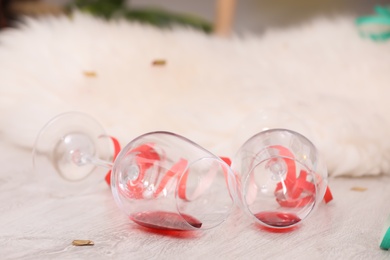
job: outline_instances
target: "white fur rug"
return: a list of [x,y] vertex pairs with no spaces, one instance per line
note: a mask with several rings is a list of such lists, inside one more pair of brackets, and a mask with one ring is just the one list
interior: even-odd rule
[[[390,42],[380,43],[360,38],[352,17],[316,20],[298,27],[281,30],[270,30],[261,36],[251,35],[222,39],[208,36],[187,28],[179,28],[169,31],[123,21],[107,22],[83,14],[75,14],[73,18],[42,18],[38,20],[28,19],[21,28],[0,32],[0,129],[2,139],[30,149],[39,130],[47,120],[61,112],[76,110],[86,112],[100,121],[106,128],[108,133],[118,137],[124,143],[145,132],[157,130],[168,130],[184,135],[219,155],[233,156],[244,140],[267,124],[295,128],[310,137],[325,157],[331,176],[348,175],[352,176],[390,174]],[[266,108],[274,108],[291,113],[292,117],[286,121],[281,117],[273,117],[272,121],[282,120],[283,122],[262,121],[256,112]],[[164,66],[151,66],[154,59],[164,59],[168,62]]]

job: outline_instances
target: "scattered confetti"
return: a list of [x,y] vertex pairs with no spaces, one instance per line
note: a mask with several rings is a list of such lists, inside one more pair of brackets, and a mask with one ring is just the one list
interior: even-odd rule
[[351,190],[354,191],[363,192],[367,190],[368,189],[364,187],[354,186],[356,187],[352,187]]
[[73,240],[72,245],[77,246],[93,246],[94,244],[94,242],[90,240]]
[[166,60],[161,59],[157,59],[153,61],[152,64],[154,66],[162,66],[166,65]]
[[87,77],[96,77],[97,75],[98,74],[94,71],[84,71],[83,74]]

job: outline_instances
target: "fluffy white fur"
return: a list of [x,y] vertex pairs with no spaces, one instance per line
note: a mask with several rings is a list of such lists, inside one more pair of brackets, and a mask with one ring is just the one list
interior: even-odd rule
[[[70,19],[66,17],[29,19],[18,29],[11,29],[0,33],[0,127],[2,138],[17,145],[30,148],[36,135],[45,122],[60,112],[71,111],[83,111],[98,119],[111,135],[118,136],[124,144],[144,132],[159,130],[173,131],[189,138],[219,155],[233,156],[244,140],[267,124],[294,128],[297,124],[313,140],[325,158],[331,175],[365,175],[390,174],[390,112],[390,42],[376,43],[359,36],[352,17],[321,19],[293,28],[281,30],[270,30],[263,35],[251,35],[221,39],[184,28],[164,30],[124,21],[108,22],[82,14],[76,14]],[[281,122],[262,121],[256,112],[265,108],[272,108],[289,112],[292,116],[289,120]],[[167,65],[159,67],[150,66],[154,59],[166,59]],[[86,71],[96,72],[96,77],[85,76]]]

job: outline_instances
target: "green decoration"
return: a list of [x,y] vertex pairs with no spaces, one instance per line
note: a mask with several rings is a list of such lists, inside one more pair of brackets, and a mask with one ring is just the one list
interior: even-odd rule
[[211,23],[201,18],[187,14],[180,14],[163,10],[158,8],[152,8],[134,9],[127,6],[125,0],[75,0],[69,7],[70,10],[77,9],[105,19],[124,18],[131,20],[149,24],[159,27],[166,28],[175,25],[184,25],[189,26],[207,33],[211,33],[213,29]]
[[390,248],[390,216],[389,216],[386,221],[383,232],[380,245],[380,248],[384,250],[389,250]]
[[385,7],[377,6],[373,9],[375,10],[375,15],[369,16],[363,16],[356,19],[356,25],[358,26],[360,33],[363,37],[367,37],[373,40],[378,41],[382,41],[386,40],[390,38],[390,7]]

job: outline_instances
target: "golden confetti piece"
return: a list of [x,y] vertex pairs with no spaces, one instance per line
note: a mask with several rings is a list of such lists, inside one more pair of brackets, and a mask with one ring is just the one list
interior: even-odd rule
[[84,71],[83,74],[87,77],[96,77],[97,75],[98,74],[94,71]]
[[166,65],[166,60],[161,59],[157,59],[153,61],[152,64],[154,66],[162,66]]
[[73,240],[72,245],[77,246],[93,246],[94,244],[94,242],[90,240]]
[[354,191],[363,192],[367,190],[368,189],[364,187],[360,187],[356,186],[354,187],[352,187],[351,190]]

